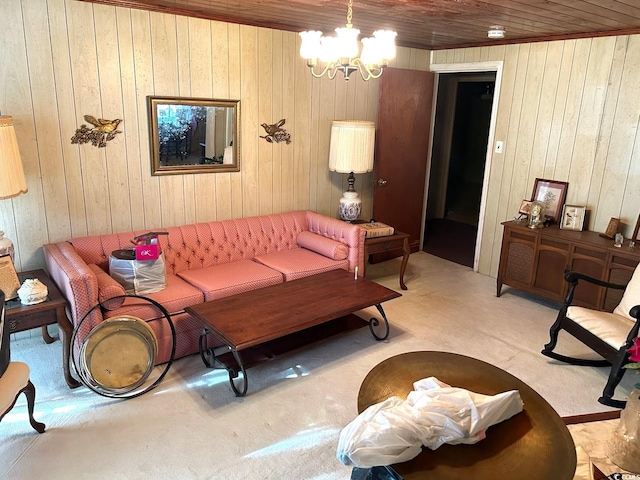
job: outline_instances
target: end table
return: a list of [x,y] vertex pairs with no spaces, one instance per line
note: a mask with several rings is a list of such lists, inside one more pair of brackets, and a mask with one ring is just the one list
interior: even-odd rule
[[[400,269],[399,280],[400,286],[402,290],[408,290],[404,282],[404,274],[409,257],[410,251],[408,240],[410,235],[396,230],[393,235],[365,238],[364,247],[364,263],[365,271],[370,254],[402,249],[403,253],[403,257]],[[365,272],[362,273],[364,277]]]
[[53,281],[43,269],[19,272],[18,277],[21,283],[28,279],[37,279],[47,286],[48,292],[47,300],[41,303],[32,305],[23,305],[18,298],[6,302],[5,314],[11,333],[19,332],[35,328],[41,327],[44,341],[48,344],[56,340],[48,334],[47,325],[57,323],[61,330],[60,337],[63,341],[63,370],[65,379],[69,388],[75,388],[81,385],[70,373],[70,344],[73,328],[65,313],[66,301]]

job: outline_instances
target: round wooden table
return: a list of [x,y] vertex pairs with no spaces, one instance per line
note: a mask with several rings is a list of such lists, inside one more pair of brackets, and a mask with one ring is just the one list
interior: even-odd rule
[[524,403],[523,411],[507,420],[489,428],[485,439],[473,445],[444,445],[433,451],[425,447],[419,455],[410,461],[393,465],[392,469],[406,480],[431,478],[441,480],[489,480],[513,478],[523,478],[541,480],[571,480],[575,474],[576,464],[576,451],[571,435],[563,421],[551,406],[537,393],[522,381],[501,369],[483,361],[457,354],[432,351],[421,351],[401,354],[385,360],[372,369],[362,383],[358,397],[359,414],[368,407],[381,402],[394,395],[404,399],[413,388],[414,381],[433,376],[450,385],[483,394],[490,395],[517,389]]

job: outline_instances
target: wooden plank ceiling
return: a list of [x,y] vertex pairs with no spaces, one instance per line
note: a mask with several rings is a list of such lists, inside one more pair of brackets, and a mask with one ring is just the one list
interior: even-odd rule
[[[385,28],[398,31],[397,45],[434,50],[459,47],[608,35],[640,33],[640,0],[353,0],[353,26],[361,30],[361,37],[370,36],[374,30]],[[98,3],[128,7],[291,31],[320,30],[327,34],[346,23],[347,0],[80,0]],[[491,25],[502,25],[507,32],[503,40],[492,40],[487,37],[487,31]]]

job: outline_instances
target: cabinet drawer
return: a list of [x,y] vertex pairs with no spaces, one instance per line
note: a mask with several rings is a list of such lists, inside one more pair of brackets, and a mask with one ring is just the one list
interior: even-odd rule
[[387,240],[387,241],[367,245],[367,253],[370,254],[378,253],[398,249],[402,249],[404,244],[404,239],[400,238],[400,239]]
[[544,237],[541,237],[539,244],[539,248],[542,249],[557,250],[565,252],[569,252],[570,248],[570,243]]
[[611,256],[610,263],[612,266],[627,267],[632,270],[634,270],[638,264],[640,258],[627,256],[620,253],[612,253]]
[[518,231],[514,230],[509,230],[505,237],[510,241],[517,242],[535,244],[536,240],[536,235],[531,233]]

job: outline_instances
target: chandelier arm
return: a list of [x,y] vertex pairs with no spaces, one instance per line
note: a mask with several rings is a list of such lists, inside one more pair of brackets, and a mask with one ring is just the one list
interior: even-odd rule
[[329,64],[325,66],[321,72],[322,73],[316,73],[315,70],[315,65],[308,65],[311,73],[313,77],[320,78],[324,76],[328,71],[330,71],[331,64]]
[[364,64],[360,58],[356,58],[352,60],[351,64],[357,66],[359,72],[363,80],[367,81],[371,79],[375,79],[379,78],[382,74],[384,69],[381,65],[373,69],[369,69],[366,64]]
[[332,80],[334,79],[336,75],[338,70],[341,68],[335,64],[334,67],[332,69],[328,69],[328,78]]

